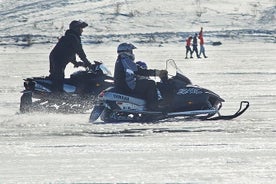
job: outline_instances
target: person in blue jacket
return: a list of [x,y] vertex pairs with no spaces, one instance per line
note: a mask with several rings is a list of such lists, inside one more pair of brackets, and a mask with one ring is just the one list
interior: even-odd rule
[[141,98],[145,99],[147,103],[147,109],[153,111],[158,111],[158,99],[156,86],[155,81],[149,79],[143,78],[145,79],[139,79],[138,76],[156,76],[167,75],[167,70],[158,70],[144,69],[140,67],[134,62],[135,56],[132,51],[137,48],[131,43],[121,43],[117,48],[117,52],[118,56],[115,64],[114,75],[114,84],[117,91],[123,93],[123,94],[134,95]]
[[[90,61],[88,60],[86,55],[82,47],[81,38],[82,33],[84,28],[88,26],[89,25],[85,22],[75,20],[70,23],[69,28],[65,33],[65,35],[60,38],[58,42],[52,50],[49,57],[50,63],[50,73],[49,77],[52,81],[53,83],[53,87],[52,91],[55,92],[63,92],[63,87],[64,73],[66,66],[69,62],[73,63],[75,67],[82,66],[86,67],[90,67],[91,65]],[[76,59],[76,55],[80,56],[78,57],[84,62],[77,62]]]

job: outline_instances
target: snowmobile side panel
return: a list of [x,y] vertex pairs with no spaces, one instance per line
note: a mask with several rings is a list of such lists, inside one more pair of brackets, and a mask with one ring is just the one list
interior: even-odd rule
[[141,106],[146,104],[145,100],[144,100],[137,98],[121,94],[112,92],[105,92],[105,94],[103,98],[104,100],[117,101],[126,102],[130,102]]

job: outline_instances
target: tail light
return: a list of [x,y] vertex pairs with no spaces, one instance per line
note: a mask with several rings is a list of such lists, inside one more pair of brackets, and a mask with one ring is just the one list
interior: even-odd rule
[[105,91],[104,90],[101,92],[100,93],[98,96],[100,98],[102,98],[104,95]]

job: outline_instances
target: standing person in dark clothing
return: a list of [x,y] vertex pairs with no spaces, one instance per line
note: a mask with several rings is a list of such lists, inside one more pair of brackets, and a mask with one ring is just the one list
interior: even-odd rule
[[201,58],[200,57],[198,53],[197,42],[197,33],[195,33],[193,37],[193,43],[192,44],[193,48],[192,55],[195,51],[197,58]]
[[[88,26],[88,24],[82,21],[77,21],[75,20],[70,23],[69,28],[70,29],[65,32],[65,35],[61,37],[56,45],[51,52],[49,57],[50,61],[50,74],[49,76],[53,83],[53,92],[63,92],[63,87],[64,73],[66,66],[69,62],[73,63],[75,67],[82,66],[87,67],[91,66],[91,64],[87,58],[85,53],[82,47],[81,40],[81,36],[84,28]],[[76,54],[78,55],[83,62],[77,62],[76,59]]]
[[190,51],[190,58],[194,58],[192,56],[192,51],[190,45],[191,47],[191,42],[193,38],[192,36],[189,36],[186,41],[186,55],[185,59],[188,59],[188,56],[187,56]]
[[198,38],[199,38],[200,42],[200,50],[199,55],[200,57],[201,53],[203,54],[204,58],[208,58],[207,57],[205,54],[204,40],[203,37],[203,27],[201,27],[201,30],[200,30]]
[[147,79],[139,79],[136,75],[143,76],[158,76],[162,75],[167,74],[167,70],[154,70],[144,69],[138,66],[134,61],[135,57],[132,50],[137,48],[131,43],[123,43],[118,46],[117,51],[118,55],[115,66],[114,75],[114,81],[115,87],[119,92],[132,95],[137,95],[137,96],[146,100],[148,110],[157,111],[159,110],[158,107],[157,91],[155,81]]

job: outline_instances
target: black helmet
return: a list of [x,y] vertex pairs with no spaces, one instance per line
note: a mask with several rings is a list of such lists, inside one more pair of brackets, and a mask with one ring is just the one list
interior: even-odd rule
[[132,50],[137,48],[132,44],[130,43],[121,43],[117,48],[117,53],[126,52],[131,52],[132,54]]
[[88,26],[88,24],[86,22],[82,21],[78,20],[80,21],[74,20],[70,23],[69,28],[69,29],[76,30],[80,28],[84,28]]

